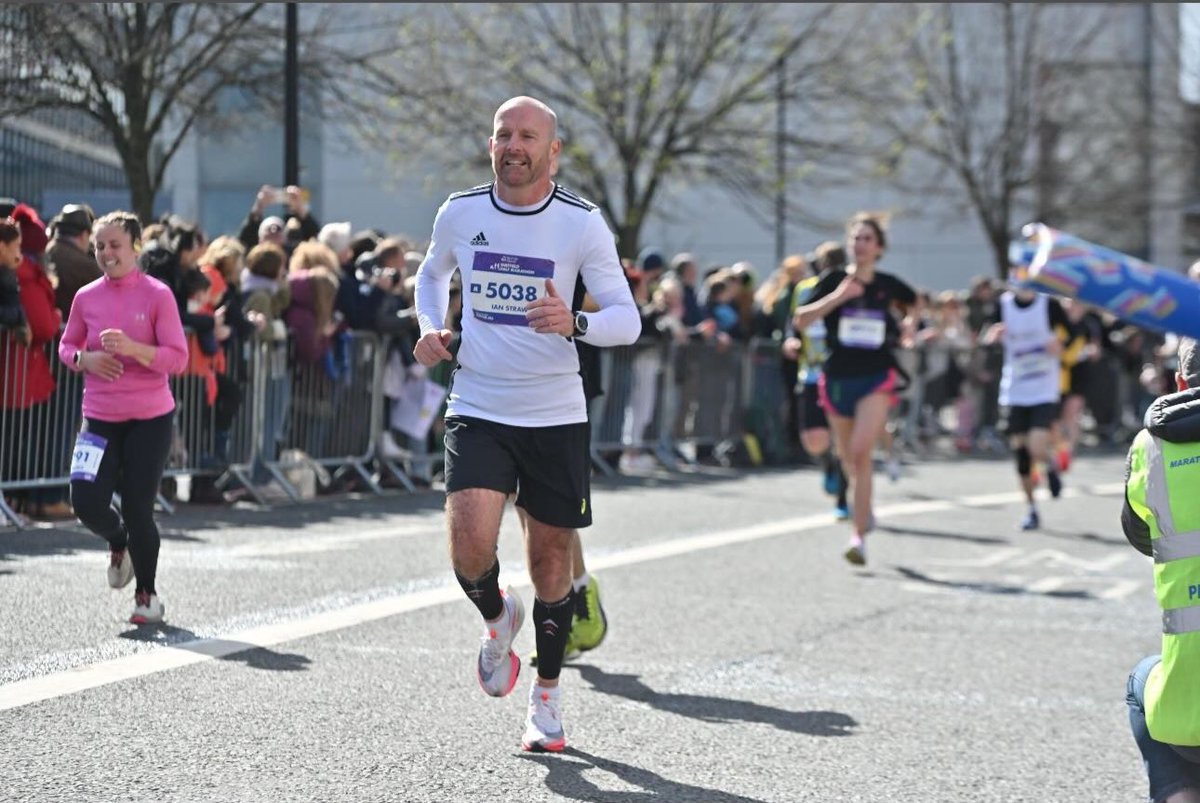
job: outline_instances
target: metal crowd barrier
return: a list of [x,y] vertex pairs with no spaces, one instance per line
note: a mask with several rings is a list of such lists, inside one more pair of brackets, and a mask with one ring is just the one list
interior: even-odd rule
[[356,330],[337,337],[327,358],[312,364],[298,360],[290,340],[279,341],[257,338],[247,344],[241,385],[244,401],[230,433],[231,455],[219,485],[226,488],[235,482],[261,503],[264,499],[259,487],[274,482],[295,502],[306,495],[301,476],[310,471],[314,481],[326,486],[354,473],[373,494],[383,494],[379,474],[370,469],[377,451],[382,425],[382,373],[385,348],[379,334]]
[[[415,491],[414,478],[431,485],[435,466],[444,462],[443,419],[448,401],[444,397],[434,414],[429,433],[423,441],[391,430],[389,412],[401,401],[384,395],[381,384],[381,419],[377,442],[376,457],[380,476],[389,476],[410,492]],[[381,345],[381,358],[384,364],[380,379],[382,384],[389,369],[396,373],[395,383],[401,382],[411,360],[411,342],[404,338],[388,338]],[[443,362],[424,370],[424,378],[448,390],[452,379],[453,363]],[[456,355],[460,338],[456,332],[448,349]],[[400,350],[410,352],[404,355],[392,353]]]
[[[23,401],[31,384],[31,350],[15,342],[10,334],[0,335],[0,376],[4,377],[5,384],[0,393],[0,491],[27,491],[67,486],[69,479],[69,455],[81,422],[82,376],[68,369],[57,357],[57,339],[46,349],[55,389],[46,401],[26,406]],[[14,524],[20,524],[22,519],[0,494],[0,517]]]
[[223,488],[235,481],[260,505],[266,500],[259,488],[275,483],[293,502],[300,498],[299,492],[280,468],[280,456],[290,402],[291,381],[288,364],[290,347],[287,338],[274,339],[268,335],[254,338],[243,344],[242,364],[246,373],[242,384],[243,402],[241,414],[236,417],[234,433],[231,438],[229,462],[226,475],[218,482]]
[[[165,479],[189,478],[194,491],[199,481],[211,481],[218,490],[240,484],[256,501],[264,502],[262,487],[275,483],[293,500],[301,499],[301,491],[289,477],[294,469],[309,469],[323,485],[355,472],[373,493],[382,494],[378,473],[369,468],[375,461],[383,425],[382,369],[385,350],[379,334],[353,331],[342,337],[334,361],[306,365],[293,360],[289,340],[275,341],[257,337],[241,345],[229,361],[216,398],[211,394],[214,378],[201,373],[185,373],[169,379],[176,402],[175,428]],[[0,338],[0,364],[16,381],[6,381],[0,406],[0,492],[69,486],[69,453],[81,423],[83,377],[65,367],[57,357],[57,339],[45,348],[56,387],[48,401],[25,408],[16,406],[30,382],[30,350],[7,336]],[[0,518],[14,525],[23,525],[23,518],[0,495]],[[410,491],[416,488],[394,464],[390,469]],[[171,513],[171,500],[160,494],[159,506]],[[227,407],[232,396],[238,400],[232,411]]]
[[664,424],[668,419],[672,397],[663,390],[673,384],[675,375],[672,362],[672,344],[655,339],[643,339],[632,345],[602,349],[600,353],[600,383],[603,393],[592,401],[589,413],[591,424],[591,456],[593,464],[607,476],[617,473],[608,456],[624,450],[636,450],[656,456],[660,462],[672,467],[676,458],[672,453]]
[[[213,483],[218,489],[241,487],[258,502],[265,502],[268,486],[275,485],[292,501],[307,495],[306,480],[327,484],[353,474],[374,494],[383,494],[382,482],[388,477],[410,492],[417,490],[413,477],[428,482],[443,453],[440,409],[426,441],[407,439],[390,431],[386,411],[397,402],[383,394],[389,351],[406,346],[372,332],[358,331],[341,336],[331,360],[310,364],[296,361],[290,338],[252,337],[230,357],[220,391],[232,394],[210,403],[211,378],[187,374],[170,379],[177,402],[176,431],[166,476]],[[610,475],[621,469],[620,454],[634,452],[651,456],[657,465],[671,470],[698,459],[700,451],[725,448],[752,433],[761,441],[784,443],[793,434],[784,432],[791,387],[783,368],[778,340],[758,339],[722,346],[706,341],[677,342],[664,337],[601,351],[601,395],[591,404],[592,460],[598,470]],[[57,341],[45,348],[56,387],[48,401],[21,408],[29,381],[29,350],[6,335],[0,336],[0,355],[7,379],[0,401],[0,490],[6,493],[69,486],[69,454],[81,421],[82,378],[57,359]],[[934,343],[922,349],[897,353],[911,379],[897,414],[899,442],[915,447],[945,394],[938,395],[935,366],[953,359],[970,378],[962,387],[974,408],[971,426],[986,433],[995,418],[995,393],[999,365],[997,348],[963,348]],[[1119,404],[1111,390],[1123,379],[1117,365],[1097,362],[1096,404]],[[431,370],[427,377],[447,386],[453,368],[445,362]],[[0,518],[20,526],[22,517],[0,496]],[[1106,427],[1121,413],[1096,414],[1096,420]],[[160,497],[160,504],[170,513],[172,500]],[[239,401],[232,409],[226,402],[234,395]]]

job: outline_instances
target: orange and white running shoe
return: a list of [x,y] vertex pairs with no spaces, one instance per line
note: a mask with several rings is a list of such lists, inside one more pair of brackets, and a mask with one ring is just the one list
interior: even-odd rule
[[477,676],[481,687],[489,696],[500,697],[506,696],[513,690],[519,674],[521,662],[519,657],[511,648],[516,635],[523,623],[525,614],[523,604],[519,596],[510,588],[500,591],[505,610],[499,622],[485,624],[485,631],[482,637],[477,663]]
[[522,749],[532,752],[561,752],[567,746],[561,719],[561,687],[540,687],[535,680],[531,685],[526,722],[526,728],[522,741]]

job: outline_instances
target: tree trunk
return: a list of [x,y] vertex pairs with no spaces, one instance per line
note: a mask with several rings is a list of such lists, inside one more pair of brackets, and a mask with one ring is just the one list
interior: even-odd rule
[[989,234],[989,239],[992,249],[997,276],[1002,281],[1007,281],[1010,265],[1009,256],[1010,238],[1006,230],[991,230]]
[[127,156],[123,161],[130,190],[132,210],[145,225],[154,220],[154,202],[158,187],[154,186],[149,163],[149,147],[143,148],[132,145]]
[[639,219],[627,214],[627,220],[616,222],[617,248],[619,257],[636,260],[640,249],[639,245],[641,222],[630,222]]

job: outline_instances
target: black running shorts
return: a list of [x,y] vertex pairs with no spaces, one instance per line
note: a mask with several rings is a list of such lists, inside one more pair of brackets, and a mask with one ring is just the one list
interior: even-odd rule
[[1002,408],[1000,418],[1000,430],[1009,436],[1022,435],[1034,429],[1050,429],[1058,416],[1059,405],[1055,403],[1045,403],[1031,406],[1022,406],[1016,405]]
[[473,488],[486,488],[508,494],[516,492],[516,505],[523,508],[533,519],[548,525],[565,528],[583,528],[592,524],[590,496],[590,423],[583,423],[544,427],[524,427],[502,424],[474,417],[455,416],[445,419],[445,476],[447,493]]

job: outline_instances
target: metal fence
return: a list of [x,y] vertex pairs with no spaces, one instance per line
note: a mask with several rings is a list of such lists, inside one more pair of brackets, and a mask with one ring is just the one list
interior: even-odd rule
[[[406,437],[388,426],[402,401],[393,397],[399,373],[449,386],[452,370],[448,363],[415,375],[397,342],[372,332],[356,331],[338,337],[328,358],[314,364],[299,361],[288,339],[253,338],[230,352],[224,375],[195,371],[170,379],[177,404],[174,439],[166,476],[219,490],[239,487],[261,504],[275,493],[296,501],[340,480],[352,480],[376,495],[390,482],[410,492],[431,479],[442,458],[442,417],[446,403],[426,409],[427,437]],[[795,421],[790,419],[795,369],[784,361],[778,341],[760,339],[719,347],[710,343],[647,339],[629,346],[601,350],[601,395],[591,402],[593,464],[606,475],[630,469],[621,460],[633,453],[657,468],[675,469],[708,454],[720,454],[749,439],[769,463],[796,448]],[[0,356],[7,380],[0,402],[0,490],[9,493],[69,485],[69,455],[81,422],[82,377],[57,360],[57,341],[45,349],[55,386],[48,398],[31,405],[23,401],[35,384],[32,350],[0,335]],[[894,417],[897,443],[920,454],[932,438],[947,436],[994,437],[998,352],[994,349],[933,346],[899,353],[910,380]],[[1119,426],[1121,416],[1113,398],[1133,397],[1128,378],[1111,362],[1100,363],[1089,408],[1095,407],[1096,426]],[[945,406],[962,405],[955,412],[963,432],[945,431]],[[19,526],[23,519],[0,496],[0,517]],[[959,373],[957,388],[945,388],[950,364]],[[171,511],[170,494],[160,497],[160,506]]]

